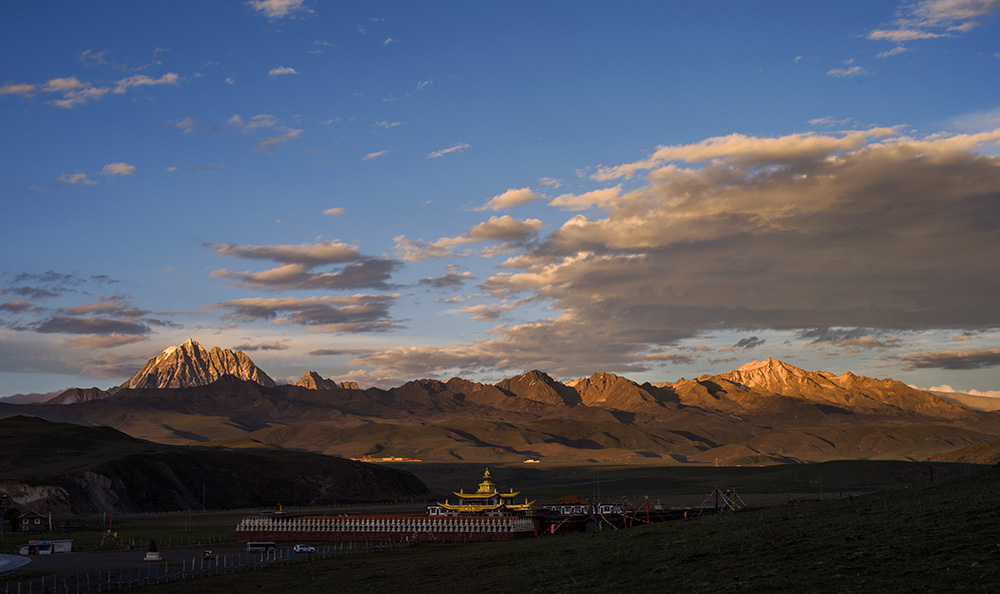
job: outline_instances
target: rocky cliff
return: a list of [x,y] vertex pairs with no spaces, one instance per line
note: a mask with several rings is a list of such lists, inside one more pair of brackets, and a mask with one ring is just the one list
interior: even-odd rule
[[265,386],[274,386],[275,382],[264,372],[258,368],[248,356],[241,351],[233,351],[216,347],[207,352],[199,343],[190,339],[177,347],[169,347],[146,363],[141,370],[120,386],[120,388],[184,388],[207,385],[227,374]]

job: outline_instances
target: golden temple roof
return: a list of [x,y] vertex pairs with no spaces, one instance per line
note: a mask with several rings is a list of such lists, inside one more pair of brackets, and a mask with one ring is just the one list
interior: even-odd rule
[[493,482],[488,467],[484,473],[483,479],[475,493],[466,493],[462,490],[452,493],[460,499],[459,504],[438,503],[441,507],[450,511],[468,512],[473,513],[477,512],[494,511],[505,509],[511,511],[530,511],[533,503],[526,500],[524,504],[515,504],[514,499],[519,493],[512,490],[507,493],[500,493]]

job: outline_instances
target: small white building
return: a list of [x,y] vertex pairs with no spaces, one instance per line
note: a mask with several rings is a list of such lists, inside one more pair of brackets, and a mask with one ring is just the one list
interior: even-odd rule
[[67,539],[65,540],[31,540],[26,544],[20,546],[18,550],[18,555],[46,555],[58,553],[66,553],[71,552],[73,539]]

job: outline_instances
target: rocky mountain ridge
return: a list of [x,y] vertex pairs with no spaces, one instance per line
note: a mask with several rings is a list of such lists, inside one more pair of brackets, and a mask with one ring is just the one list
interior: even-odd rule
[[[962,416],[967,408],[929,392],[915,389],[893,380],[867,378],[847,372],[838,376],[826,371],[810,372],[781,361],[769,358],[748,363],[730,372],[693,379],[642,385],[616,374],[600,373],[563,383],[538,370],[505,379],[491,386],[500,392],[484,391],[479,387],[488,385],[454,378],[448,382],[462,381],[468,384],[476,402],[504,409],[521,408],[524,403],[505,402],[503,394],[542,405],[573,407],[579,406],[628,411],[655,410],[669,403],[729,412],[774,407],[776,397],[786,397],[856,413],[861,412],[874,414],[905,411],[947,417]],[[215,347],[207,351],[190,338],[180,346],[167,348],[127,381],[108,393],[124,389],[153,388],[188,388],[207,385],[226,375],[253,382],[265,387],[274,387],[276,383],[243,352]],[[337,382],[310,370],[295,385],[310,390],[361,390],[356,382]],[[105,394],[95,389],[84,391],[75,388],[61,393],[49,402],[70,403],[102,398]],[[404,395],[412,390],[409,383],[388,391]],[[431,386],[436,380],[418,380],[416,385]]]
[[192,338],[177,347],[169,347],[146,363],[141,369],[118,388],[183,388],[210,384],[224,375],[232,375],[241,379],[253,381],[264,386],[275,386],[275,382],[264,372],[258,368],[245,353],[217,347],[207,351]]
[[352,381],[336,382],[335,380],[323,378],[320,374],[314,371],[308,371],[296,384],[297,386],[309,389],[351,389],[355,390],[360,389],[357,383]]
[[[0,403],[0,417],[26,413],[56,421],[112,426],[132,436],[170,444],[214,443],[228,447],[277,447],[350,457],[393,456],[430,460],[520,461],[527,458],[570,461],[750,464],[865,458],[921,459],[1000,438],[1000,413],[968,409],[896,381],[808,371],[771,359],[751,363],[724,374],[653,384],[640,384],[615,374],[599,373],[563,384],[537,369],[490,385],[458,378],[414,380],[391,389],[359,388],[309,372],[295,385],[266,385],[225,372],[209,384],[166,389],[152,385],[106,391],[70,390],[48,404],[16,406]],[[163,377],[182,377],[183,372],[160,367]],[[178,349],[168,350],[150,363],[168,361]]]

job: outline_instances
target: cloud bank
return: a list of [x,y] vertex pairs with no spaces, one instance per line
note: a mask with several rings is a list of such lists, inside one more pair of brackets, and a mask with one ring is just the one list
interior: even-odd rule
[[[517,296],[545,304],[560,314],[545,321],[493,329],[494,337],[451,348],[416,347],[360,356],[355,362],[377,366],[385,375],[402,376],[430,370],[539,367],[569,375],[597,368],[624,371],[640,369],[650,350],[712,332],[772,330],[794,332],[818,345],[851,350],[899,348],[901,340],[892,333],[951,328],[968,329],[1000,326],[994,295],[1000,294],[1000,264],[992,254],[1000,253],[1000,159],[976,151],[1000,141],[1000,129],[982,133],[909,137],[891,127],[824,135],[808,133],[769,138],[734,134],[685,145],[662,146],[644,160],[596,169],[596,181],[632,180],[632,190],[617,186],[551,199],[550,205],[565,209],[600,208],[592,215],[577,214],[540,239],[541,221],[494,217],[458,236],[427,243],[397,238],[397,249],[406,261],[455,255],[457,245],[490,239],[507,242],[508,258],[479,287],[498,299]],[[996,352],[963,357],[913,357],[910,367],[967,368],[993,364]],[[752,348],[763,341],[752,336],[733,348]],[[498,310],[466,313],[496,317]]]

